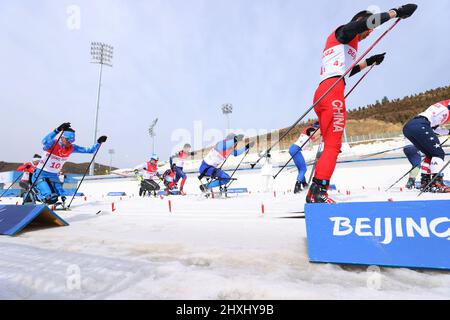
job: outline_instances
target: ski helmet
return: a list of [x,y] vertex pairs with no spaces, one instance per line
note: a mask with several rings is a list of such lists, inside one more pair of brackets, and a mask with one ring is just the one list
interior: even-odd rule
[[189,148],[190,150],[191,146],[189,143],[186,143],[183,147],[183,149],[188,149]]
[[42,157],[40,155],[36,154],[34,154],[32,161],[35,162],[36,162],[40,161]]
[[351,22],[354,22],[361,18],[366,18],[370,17],[373,13],[372,12],[367,10],[363,10],[358,13],[352,18]]
[[67,129],[66,132],[65,130],[62,136],[63,137],[68,141],[71,143],[73,143],[75,140],[75,131],[71,129]]
[[237,135],[233,133],[229,133],[226,137],[227,140],[230,140],[235,138],[236,136]]
[[150,158],[150,160],[160,161],[159,160],[159,158],[157,154],[152,154]]

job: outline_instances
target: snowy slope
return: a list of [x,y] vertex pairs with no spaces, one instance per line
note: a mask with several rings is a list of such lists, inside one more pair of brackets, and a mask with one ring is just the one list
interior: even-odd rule
[[[89,181],[80,188],[87,196],[87,202],[82,197],[74,202],[73,211],[60,213],[71,226],[29,232],[15,238],[1,237],[2,258],[0,262],[0,298],[34,299],[38,298],[87,299],[150,299],[198,299],[344,299],[392,299],[397,298],[450,299],[450,273],[442,271],[421,271],[406,269],[382,268],[378,289],[370,285],[371,274],[367,268],[308,263],[304,219],[283,219],[303,209],[305,193],[295,196],[287,191],[293,187],[296,173],[289,170],[280,175],[273,186],[276,193],[262,193],[260,170],[238,171],[235,187],[247,186],[252,194],[235,196],[225,199],[205,199],[198,194],[198,180],[191,174],[185,188],[191,194],[185,197],[171,197],[172,213],[168,211],[168,198],[138,198],[131,195],[137,193],[137,182],[133,180]],[[376,201],[416,199],[417,192],[400,190],[400,186],[387,193],[382,190],[410,168],[406,160],[385,160],[369,162],[339,164],[333,182],[342,193],[334,192],[333,196],[340,201]],[[109,191],[125,191],[129,196],[120,199],[104,196]],[[73,271],[80,274],[81,289],[72,288]],[[449,195],[425,194],[421,199],[449,199]],[[261,215],[261,203],[265,205],[265,214]],[[4,202],[15,203],[16,199],[8,199]],[[351,191],[350,197],[344,194],[347,190]],[[113,201],[117,210],[111,211]]]

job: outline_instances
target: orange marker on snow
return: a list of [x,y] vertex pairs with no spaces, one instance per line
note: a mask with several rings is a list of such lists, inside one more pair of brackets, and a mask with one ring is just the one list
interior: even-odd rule
[[172,213],[172,207],[171,200],[168,200],[169,213]]
[[264,215],[265,211],[265,207],[263,203],[261,205],[261,214]]
[[113,201],[111,205],[112,207],[112,212],[114,212],[116,210],[114,202]]

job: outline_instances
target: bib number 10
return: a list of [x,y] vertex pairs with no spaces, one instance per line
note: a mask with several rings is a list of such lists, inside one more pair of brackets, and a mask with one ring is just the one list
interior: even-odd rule
[[61,163],[57,162],[51,162],[50,167],[52,169],[60,169],[61,167]]

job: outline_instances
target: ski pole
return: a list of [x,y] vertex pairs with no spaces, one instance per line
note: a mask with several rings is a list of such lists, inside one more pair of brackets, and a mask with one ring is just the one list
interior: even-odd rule
[[[302,149],[315,134],[319,129],[318,129],[314,131],[308,139],[299,149],[286,163],[277,173],[273,178],[276,179],[278,175],[282,172],[297,154],[297,153],[301,151]],[[349,91],[345,96],[344,99],[346,99],[362,81],[375,66],[377,64],[373,64],[355,84]]]
[[34,188],[39,178],[45,167],[52,155],[55,149],[64,133],[64,129],[63,131],[62,129],[52,148],[50,151],[48,156],[46,160],[40,170],[37,176],[34,180],[27,193],[23,200],[22,205],[24,205],[26,199],[28,198],[29,194]]
[[399,18],[365,51],[343,75],[339,77],[336,81],[317,101],[303,113],[291,127],[268,149],[267,148],[266,153],[259,157],[257,161],[253,164],[251,164],[252,170],[256,164],[272,150],[275,146],[279,144],[281,140],[282,140],[301,122],[314,107],[318,105],[320,101],[328,95],[351,71],[355,66],[359,64],[362,60],[392,29],[399,23],[401,19]]
[[95,152],[89,164],[86,169],[82,178],[75,191],[67,208],[71,208],[70,207],[81,185],[84,180],[84,179],[88,172],[90,167],[92,164],[97,154],[100,149],[102,144],[100,143],[99,147],[98,148]]
[[315,159],[314,164],[312,168],[310,176],[308,180],[308,185],[312,183],[311,182],[313,178],[315,171],[316,165],[320,154],[322,150],[321,150],[323,145],[322,140],[321,138],[321,143],[319,144]]
[[24,174],[20,175],[12,182],[12,183],[0,196],[1,199],[11,188],[23,175]]
[[[405,174],[395,182],[388,188],[384,191],[386,192],[388,191],[404,178],[409,174],[416,168],[420,168],[420,164],[419,166],[415,166],[413,167]],[[445,141],[441,143],[441,148],[450,138],[450,137],[445,140]]]
[[294,158],[298,153],[302,151],[303,147],[307,144],[319,129],[316,129],[302,145],[290,158],[279,170],[273,177],[273,179],[276,179],[279,175],[288,165]]
[[226,189],[231,185],[233,181],[236,181],[232,179],[234,175],[242,163],[245,158],[248,154],[250,150],[250,148],[249,148],[244,155],[240,161],[238,165],[234,170],[231,175],[229,179],[231,180],[229,184],[226,186],[225,187]]
[[365,72],[355,84],[347,93],[344,98],[346,99],[355,89],[365,78],[376,65],[377,64],[372,64],[369,69]]
[[419,168],[420,168],[420,164],[419,166],[415,166],[413,167],[400,178],[395,182],[388,188],[384,191],[386,192],[388,191],[404,178],[411,173],[414,169]]
[[372,157],[376,155],[380,155],[386,153],[398,150],[404,148],[403,146],[401,147],[399,147],[395,148],[382,151],[366,155],[360,156],[360,159],[364,159]]

